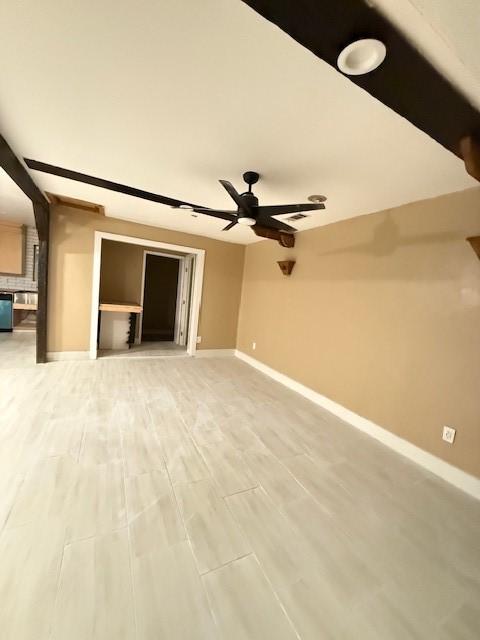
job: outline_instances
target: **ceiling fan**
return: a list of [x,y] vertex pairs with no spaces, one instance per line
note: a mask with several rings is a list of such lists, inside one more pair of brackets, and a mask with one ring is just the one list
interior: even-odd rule
[[318,195],[316,201],[309,203],[266,206],[259,206],[258,199],[252,191],[252,186],[258,182],[260,175],[253,171],[248,171],[243,174],[243,178],[248,187],[248,191],[240,194],[229,181],[223,180],[219,181],[237,205],[237,211],[221,210],[184,205],[180,205],[180,208],[188,208],[196,212],[216,217],[221,217],[230,220],[229,224],[224,227],[223,231],[228,231],[238,224],[245,226],[259,226],[279,231],[291,233],[296,232],[295,228],[273,217],[279,215],[291,213],[292,214],[313,210],[325,209],[324,202],[326,198]]
[[243,193],[238,193],[234,186],[227,180],[219,180],[237,206],[237,211],[213,209],[138,189],[125,185],[45,163],[25,157],[24,161],[29,168],[35,170],[118,192],[167,205],[173,208],[184,209],[228,221],[223,230],[228,231],[238,224],[247,226],[251,226],[256,235],[278,240],[284,246],[293,246],[295,228],[273,217],[289,213],[294,214],[306,211],[325,209],[325,196],[314,196],[311,203],[264,206],[259,206],[258,199],[252,191],[252,186],[258,182],[260,175],[253,171],[248,171],[243,174],[243,178],[249,189]]

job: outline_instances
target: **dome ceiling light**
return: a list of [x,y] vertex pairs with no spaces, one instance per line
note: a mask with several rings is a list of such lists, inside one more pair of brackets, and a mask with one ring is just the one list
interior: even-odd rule
[[386,56],[386,48],[382,41],[374,39],[363,39],[353,42],[343,49],[337,59],[337,65],[340,71],[347,75],[354,76],[368,74],[380,66],[383,62]]

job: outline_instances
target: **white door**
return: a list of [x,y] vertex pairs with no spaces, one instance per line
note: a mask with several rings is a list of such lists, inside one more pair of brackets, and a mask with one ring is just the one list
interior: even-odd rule
[[186,346],[188,338],[189,321],[190,313],[190,305],[192,289],[192,282],[194,270],[194,255],[189,255],[182,258],[179,265],[179,281],[177,299],[177,307],[175,325],[175,341],[177,345]]

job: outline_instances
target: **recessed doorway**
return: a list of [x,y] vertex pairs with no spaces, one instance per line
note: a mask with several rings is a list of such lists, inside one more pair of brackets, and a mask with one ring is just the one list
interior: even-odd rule
[[177,310],[177,304],[180,260],[175,257],[168,257],[164,255],[145,252],[142,325],[141,342],[174,342]]
[[190,332],[190,313],[193,289],[192,284],[194,269],[194,257],[189,255],[150,251],[146,249],[143,260],[142,293],[140,321],[140,326],[135,345],[142,345],[142,352],[160,350],[168,354],[179,354],[186,351]]
[[204,250],[95,231],[90,357],[120,357],[142,357],[194,355],[196,351],[197,335],[203,276]]

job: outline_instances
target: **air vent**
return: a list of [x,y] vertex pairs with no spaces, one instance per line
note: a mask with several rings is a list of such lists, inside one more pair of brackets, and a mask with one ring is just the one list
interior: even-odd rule
[[308,217],[310,217],[306,215],[301,213],[296,213],[298,214],[295,214],[286,218],[286,220],[291,221],[297,221]]
[[45,192],[51,204],[60,206],[64,206],[103,216],[105,215],[105,210],[103,206],[98,204],[69,197],[48,192]]

